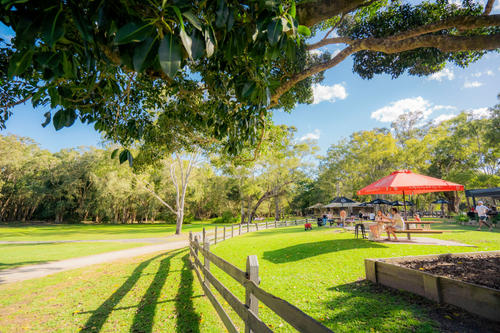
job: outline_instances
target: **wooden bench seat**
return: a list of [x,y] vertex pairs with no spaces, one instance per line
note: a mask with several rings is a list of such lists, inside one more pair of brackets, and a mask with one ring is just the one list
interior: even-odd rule
[[421,234],[431,233],[438,234],[445,232],[441,230],[430,230],[414,229],[410,229],[408,230],[396,230],[395,233],[404,233],[408,234],[412,233]]

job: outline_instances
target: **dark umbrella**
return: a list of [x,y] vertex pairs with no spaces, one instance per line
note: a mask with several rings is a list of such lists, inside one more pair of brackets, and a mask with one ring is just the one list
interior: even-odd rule
[[348,198],[344,197],[337,197],[333,199],[330,203],[341,203],[342,205],[346,203],[352,203],[356,202]]
[[414,205],[413,202],[409,201],[404,201],[406,202],[400,201],[397,200],[391,203],[392,206],[404,206],[405,204],[406,203],[407,206],[412,206]]
[[448,201],[444,199],[439,199],[434,201],[433,200],[432,204],[441,204],[441,214],[443,218],[444,215],[444,209],[443,204],[449,204],[449,201]]
[[377,199],[373,200],[367,203],[369,204],[382,205],[382,204],[385,205],[392,205],[392,202],[387,200],[381,199]]
[[370,204],[368,202],[364,202],[360,204],[359,203],[358,207],[366,207]]

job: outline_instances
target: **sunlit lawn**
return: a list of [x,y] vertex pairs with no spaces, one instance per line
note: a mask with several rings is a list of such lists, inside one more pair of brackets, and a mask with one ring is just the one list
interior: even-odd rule
[[39,244],[0,244],[0,270],[33,264],[38,264],[55,260],[60,260],[118,250],[147,245],[146,243],[113,243],[101,242],[85,243],[61,243]]
[[215,312],[208,301],[202,295],[202,291],[186,261],[187,250],[182,250],[128,259],[108,264],[102,264],[56,274],[43,278],[0,286],[0,332],[168,332],[222,332],[223,329]]
[[[105,224],[101,225],[81,224],[65,224],[61,225],[18,226],[0,226],[0,241],[43,241],[66,240],[89,240],[114,239],[164,237],[173,235],[175,232],[175,225],[171,224]],[[185,224],[183,227],[183,232],[196,231],[200,231],[203,227],[210,228],[216,225],[209,223],[198,222],[191,224]]]
[[[453,322],[467,316],[463,311],[452,311],[444,317],[436,304],[410,294],[379,287],[364,281],[364,258],[388,257],[438,253],[480,251],[500,249],[500,233],[478,232],[472,228],[453,225],[444,225],[433,228],[448,228],[454,232],[434,236],[476,245],[478,248],[392,244],[382,244],[354,238],[352,233],[339,232],[337,228],[321,228],[306,232],[299,226],[250,233],[211,246],[215,253],[244,269],[247,255],[257,254],[260,266],[261,287],[287,300],[337,332],[399,332],[414,331],[421,332],[440,331],[443,321]],[[214,310],[202,293],[195,275],[188,268],[185,249],[92,266],[37,279],[0,286],[0,327],[5,331],[104,332],[128,331],[133,332],[222,332],[222,326]],[[263,305],[259,309],[261,318],[276,331],[287,332],[292,330]],[[212,271],[244,301],[244,291],[211,264]],[[236,322],[242,329],[242,325],[233,313]],[[438,323],[435,312],[441,318]]]
[[[370,331],[433,331],[438,329],[438,325],[431,317],[431,313],[435,307],[433,303],[420,299],[415,303],[411,294],[394,292],[384,288],[377,288],[364,280],[364,258],[374,258],[458,252],[466,252],[492,250],[500,250],[500,232],[476,232],[473,228],[454,225],[438,225],[433,228],[453,230],[453,232],[432,236],[476,245],[477,249],[472,247],[383,244],[354,238],[352,233],[335,232],[336,229],[323,228],[304,233],[303,227],[293,227],[286,229],[265,231],[246,235],[223,242],[212,247],[213,252],[244,269],[247,255],[252,254],[258,255],[261,287],[289,301],[337,332]],[[260,309],[263,318],[278,331],[289,331],[291,328],[264,307]],[[244,291],[226,275],[217,270],[217,275],[226,283],[231,285],[238,295],[244,299]]]

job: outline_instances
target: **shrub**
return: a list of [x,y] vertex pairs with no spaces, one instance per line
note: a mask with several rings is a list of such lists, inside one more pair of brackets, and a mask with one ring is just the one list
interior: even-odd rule
[[462,213],[464,212],[460,213],[454,217],[456,222],[459,223],[463,222],[467,222],[469,221],[469,217],[464,213]]
[[238,219],[238,218],[233,216],[232,212],[229,210],[227,210],[223,212],[221,216],[214,220],[216,221],[213,222],[220,223],[233,223],[237,221]]

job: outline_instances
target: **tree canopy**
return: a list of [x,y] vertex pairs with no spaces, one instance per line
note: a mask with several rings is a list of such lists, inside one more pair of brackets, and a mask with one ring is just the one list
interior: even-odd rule
[[[127,146],[157,138],[161,134],[164,144],[171,150],[197,142],[220,145],[227,152],[234,155],[249,147],[256,147],[263,136],[273,108],[282,108],[290,112],[297,103],[312,103],[312,84],[321,80],[324,71],[337,65],[352,54],[354,61],[354,72],[367,79],[383,72],[397,77],[403,73],[426,75],[439,71],[449,62],[464,66],[477,60],[487,52],[500,48],[500,15],[491,15],[495,0],[489,0],[484,8],[476,1],[464,0],[461,6],[442,0],[405,3],[401,1],[341,0],[275,1],[271,0],[231,1],[190,1],[186,0],[114,1],[5,0],[0,8],[0,21],[14,30],[15,36],[9,41],[0,41],[0,126],[4,126],[14,106],[30,100],[33,106],[50,105],[44,126],[52,122],[56,129],[72,125],[76,119],[91,123],[109,139]],[[312,56],[310,50],[332,44],[344,45],[344,49],[332,58],[328,55]],[[310,43],[311,32],[324,37],[315,43]]]

